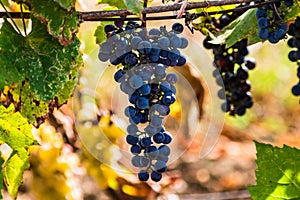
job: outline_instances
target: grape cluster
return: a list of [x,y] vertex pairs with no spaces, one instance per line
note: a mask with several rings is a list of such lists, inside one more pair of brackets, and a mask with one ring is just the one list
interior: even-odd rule
[[[257,22],[258,28],[259,26],[258,35],[259,37],[264,40],[268,40],[269,42],[274,44],[279,42],[280,40],[284,38],[288,29],[288,27],[286,23],[282,21],[283,17],[284,16],[280,14],[281,8],[281,2],[275,2],[277,3],[267,5],[261,8],[258,8],[256,12]],[[284,0],[284,6],[289,7],[293,5],[294,1],[295,0]]]
[[[292,48],[296,48],[296,50],[293,50],[289,52],[288,56],[289,60],[293,62],[297,62],[298,67],[297,72],[297,77],[300,79],[300,17],[298,17],[295,21],[295,22],[290,24],[288,34],[292,36],[288,41],[288,45]],[[292,91],[293,95],[298,96],[300,96],[300,80],[299,81],[299,82],[292,87]]]
[[252,107],[253,103],[252,96],[250,92],[251,86],[249,81],[247,80],[249,76],[248,70],[255,68],[255,60],[252,58],[244,58],[248,54],[247,45],[247,41],[248,40],[244,39],[229,48],[226,48],[225,45],[215,45],[208,42],[211,40],[207,37],[204,41],[204,46],[209,49],[213,49],[214,57],[214,65],[216,68],[213,73],[213,74],[216,79],[217,84],[221,86],[223,83],[226,90],[220,89],[218,93],[219,98],[226,100],[222,105],[222,110],[225,112],[230,112],[230,115],[245,115],[246,109]]
[[130,123],[127,128],[128,135],[126,137],[127,143],[131,145],[130,151],[134,155],[131,161],[134,167],[142,168],[138,174],[139,181],[146,181],[150,178],[156,182],[160,181],[162,177],[162,173],[167,170],[167,163],[170,153],[170,149],[167,145],[172,141],[172,135],[166,131],[163,125],[163,119],[170,113],[170,107],[176,100],[176,91],[175,84],[177,81],[177,75],[166,71],[169,66],[183,66],[186,62],[186,58],[180,54],[179,50],[187,47],[188,43],[188,39],[178,36],[182,33],[184,26],[178,23],[173,24],[171,31],[167,31],[165,27],[155,28],[148,30],[140,28],[138,24],[134,22],[128,22],[124,28],[124,24],[108,25],[104,28],[107,34],[108,40],[101,44],[100,51],[98,56],[101,61],[110,61],[111,64],[118,65],[119,69],[114,76],[115,81],[119,83],[121,91],[128,95],[128,99],[131,104],[125,108],[125,114],[129,119]]
[[[211,39],[208,35],[203,42],[203,46],[207,49],[212,49],[214,56],[214,66],[216,67],[213,73],[213,75],[216,79],[217,84],[225,87],[225,93],[222,87],[218,92],[219,98],[225,100],[221,107],[224,112],[228,112],[232,115],[245,115],[246,109],[252,107],[253,103],[252,96],[250,92],[251,86],[249,81],[247,80],[249,75],[248,70],[254,69],[256,64],[254,58],[245,58],[246,55],[248,55],[247,43],[247,39],[243,39],[232,46],[227,48],[225,44],[214,44],[210,43]],[[242,13],[234,13],[230,14],[224,14],[218,19],[213,19],[212,23],[216,28],[221,29],[229,24],[238,17]]]

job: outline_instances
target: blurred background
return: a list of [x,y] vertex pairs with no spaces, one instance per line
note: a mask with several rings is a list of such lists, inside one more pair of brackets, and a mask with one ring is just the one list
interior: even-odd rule
[[[188,65],[180,69],[174,69],[189,83],[190,89],[178,86],[179,100],[172,108],[171,114],[165,121],[165,125],[170,132],[174,134],[174,142],[171,146],[173,156],[166,172],[161,182],[157,183],[150,182],[143,183],[139,182],[135,173],[137,169],[132,168],[129,160],[128,145],[124,143],[126,122],[123,116],[123,110],[127,103],[118,89],[118,84],[113,81],[113,74],[117,69],[98,60],[99,47],[93,34],[101,22],[83,22],[78,35],[82,43],[81,48],[84,60],[84,66],[81,71],[79,84],[68,104],[53,113],[46,122],[38,129],[32,129],[41,146],[31,148],[31,155],[30,159],[31,167],[24,175],[24,182],[21,186],[18,199],[23,200],[46,200],[51,199],[66,200],[161,199],[245,199],[249,196],[245,186],[255,184],[256,154],[254,140],[279,146],[284,144],[300,148],[300,132],[299,99],[291,95],[291,88],[297,81],[297,65],[288,61],[287,55],[290,50],[285,40],[273,46],[267,43],[259,43],[249,47],[250,56],[256,58],[257,66],[250,74],[251,90],[255,104],[243,117],[238,116],[234,117],[218,113],[217,85],[212,81],[212,52],[202,48],[203,35],[198,32],[192,34],[187,28],[183,35],[189,39],[190,45],[184,53],[189,58]],[[78,0],[77,9],[82,11],[101,10],[96,1],[88,0]],[[164,25],[170,30],[173,20],[146,23],[148,27],[158,27]],[[194,95],[190,105],[185,102],[190,95]],[[210,135],[206,135],[211,125],[215,128]],[[225,194],[232,194],[232,197],[224,198]],[[212,116],[212,112],[217,112],[217,117]],[[162,3],[157,0],[153,4]],[[176,20],[183,23],[185,20]],[[9,199],[7,194],[4,199]]]

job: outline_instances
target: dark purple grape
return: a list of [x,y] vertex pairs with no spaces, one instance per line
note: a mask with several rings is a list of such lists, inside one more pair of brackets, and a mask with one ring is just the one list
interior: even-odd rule
[[173,29],[174,33],[178,34],[182,33],[184,28],[182,24],[178,23],[174,23],[172,26],[172,31]]
[[147,181],[149,179],[149,175],[147,171],[143,170],[141,170],[140,172],[139,170],[138,177],[140,181]]

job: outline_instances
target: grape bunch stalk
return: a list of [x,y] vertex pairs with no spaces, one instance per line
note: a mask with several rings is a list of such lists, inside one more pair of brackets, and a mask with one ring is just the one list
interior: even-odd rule
[[300,17],[298,17],[295,21],[295,22],[290,24],[288,33],[291,37],[292,36],[287,42],[289,47],[294,48],[296,49],[291,51],[290,51],[288,55],[289,60],[293,62],[296,62],[298,66],[297,71],[297,77],[299,78],[299,82],[292,87],[292,91],[293,95],[298,96],[300,96]]
[[109,60],[112,65],[116,65],[118,69],[114,76],[115,81],[119,83],[121,91],[128,95],[128,99],[131,105],[127,106],[124,113],[129,118],[129,124],[127,128],[128,135],[126,137],[127,144],[131,145],[130,150],[133,155],[131,161],[132,165],[140,169],[138,173],[138,177],[140,181],[146,181],[150,178],[156,182],[160,181],[162,177],[162,173],[166,171],[170,153],[170,149],[168,145],[172,140],[172,134],[167,132],[163,124],[163,120],[170,112],[170,107],[176,100],[176,91],[175,84],[177,81],[177,77],[175,73],[168,73],[166,70],[171,66],[183,66],[186,62],[186,58],[181,54],[179,49],[185,49],[188,45],[188,40],[178,35],[183,32],[183,25],[176,23],[172,25],[172,30],[167,31],[166,27],[154,28],[148,30],[141,28],[139,24],[135,22],[128,22],[125,26],[123,22],[118,21],[113,25],[106,25],[104,29],[107,35],[107,40],[100,45],[100,50],[98,56],[100,60],[104,62]]

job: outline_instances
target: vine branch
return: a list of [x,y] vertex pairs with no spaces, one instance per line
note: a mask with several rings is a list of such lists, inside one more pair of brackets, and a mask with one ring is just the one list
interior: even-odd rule
[[[109,11],[100,11],[82,12],[78,12],[78,17],[81,22],[86,21],[112,21],[119,20],[119,18],[114,18],[117,16],[123,17],[124,21],[128,21],[141,20],[140,18],[136,17],[126,17],[134,14],[127,10],[111,10]],[[180,10],[181,6],[180,2],[175,4],[160,6],[145,7],[142,11],[142,15],[144,16],[143,20],[159,20],[176,19],[177,15],[161,16],[150,16],[145,17],[146,14],[156,13],[160,13]],[[196,2],[191,2],[187,4],[185,11],[198,8],[205,8],[219,6],[247,3],[255,2],[252,0],[227,0],[225,1],[214,0],[210,1]],[[269,1],[252,4],[239,7],[231,9],[223,10],[212,12],[204,12],[194,14],[200,16],[206,16],[218,14],[222,14],[232,12],[240,12],[245,11],[252,8],[261,7],[268,4],[272,4],[281,1],[279,0],[269,0]],[[11,16],[9,17],[14,18],[21,18],[25,18],[30,19],[30,12],[24,12],[23,14],[19,12],[0,12],[0,18]],[[187,16],[183,14],[182,18],[186,18]]]

